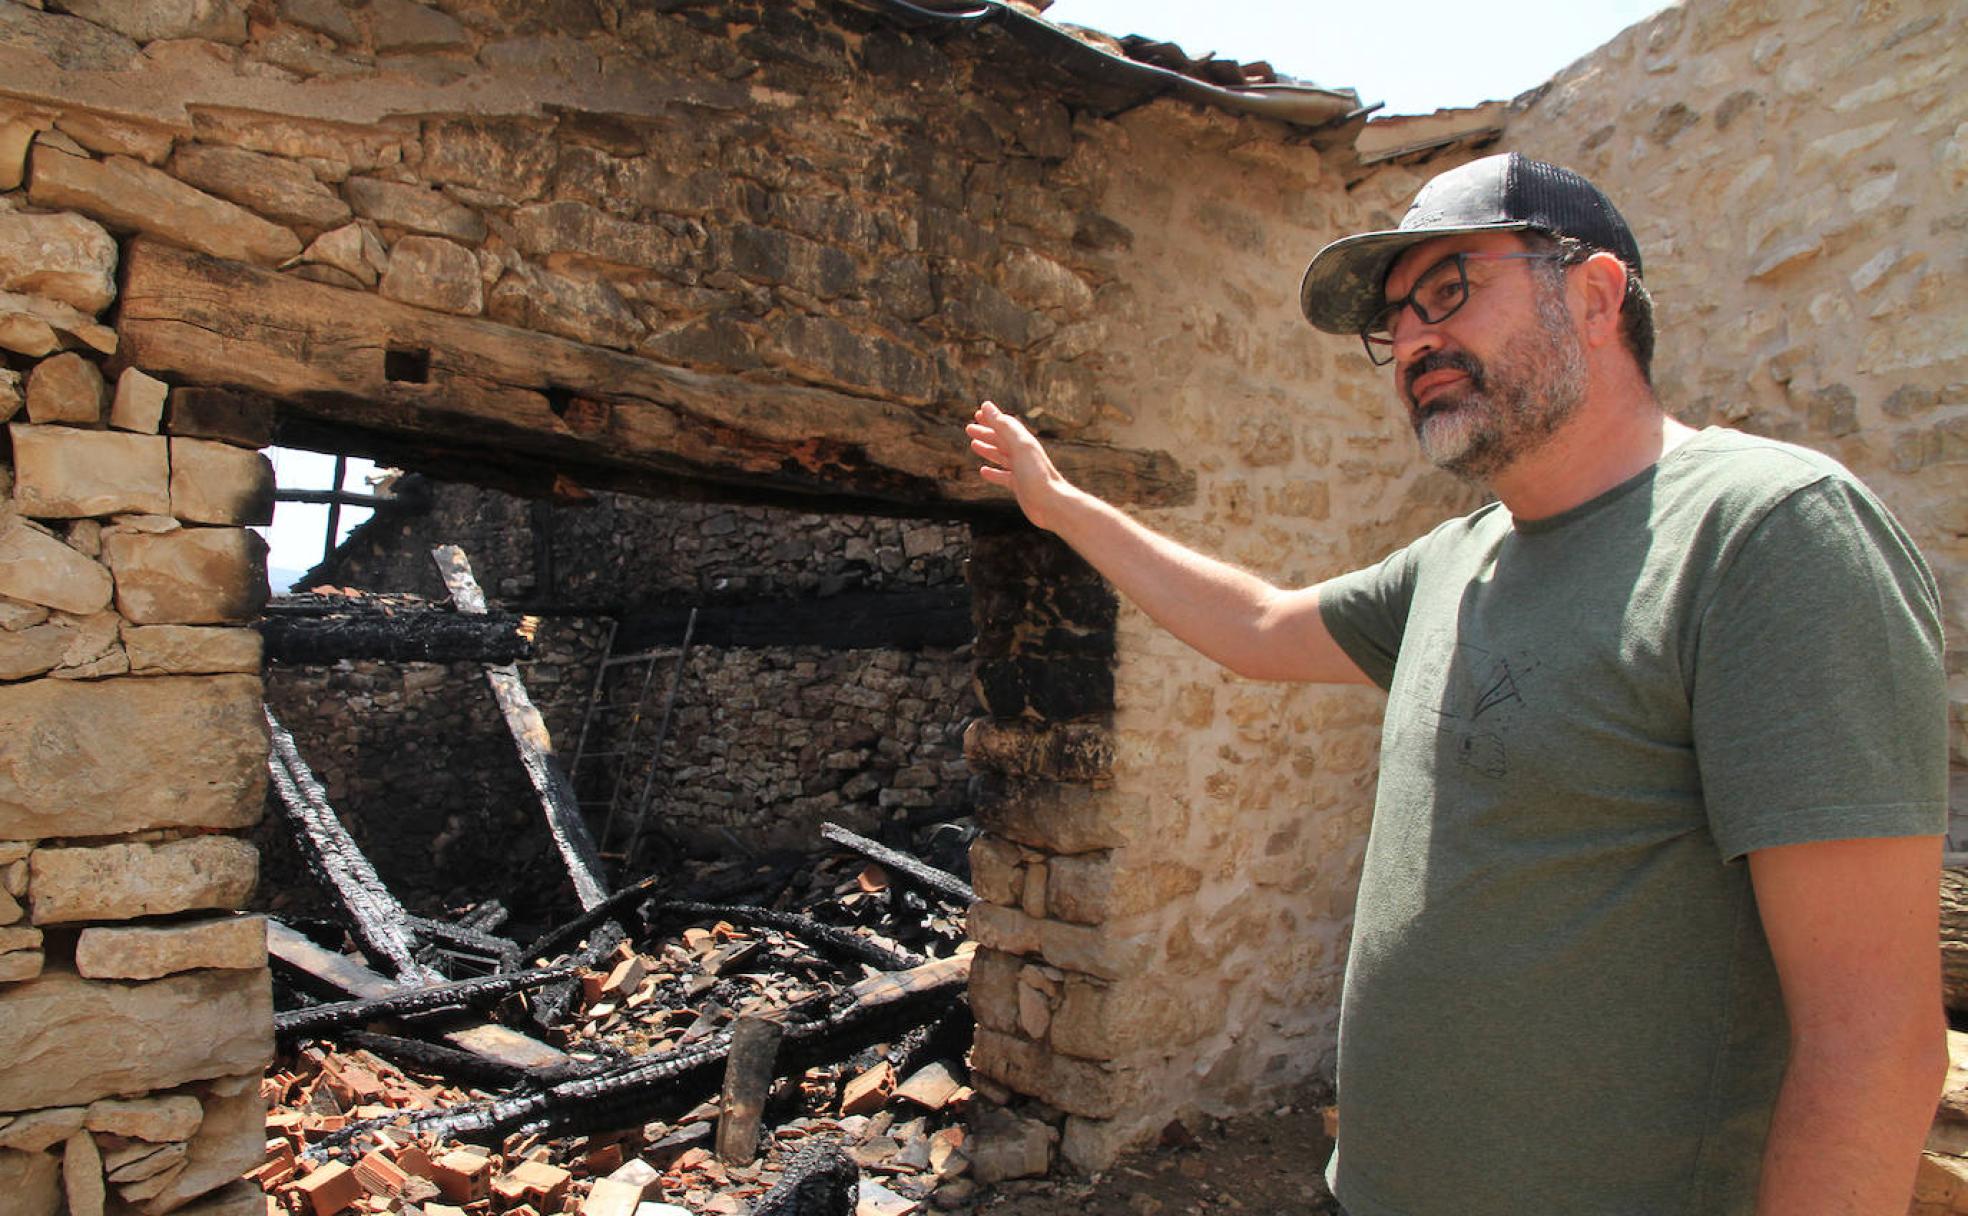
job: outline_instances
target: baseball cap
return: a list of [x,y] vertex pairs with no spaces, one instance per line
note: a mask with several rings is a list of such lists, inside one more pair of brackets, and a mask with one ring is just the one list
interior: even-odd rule
[[1327,245],[1311,260],[1300,286],[1300,307],[1313,326],[1334,334],[1361,333],[1384,302],[1383,291],[1389,268],[1408,247],[1437,237],[1481,232],[1534,230],[1575,239],[1617,255],[1636,276],[1642,271],[1639,247],[1625,221],[1606,195],[1578,173],[1511,152],[1478,159],[1440,174],[1423,185],[1396,229],[1346,236]]

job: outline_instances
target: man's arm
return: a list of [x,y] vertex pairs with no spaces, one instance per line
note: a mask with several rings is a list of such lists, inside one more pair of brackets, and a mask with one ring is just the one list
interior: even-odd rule
[[987,481],[1012,488],[1030,522],[1060,536],[1130,600],[1185,643],[1241,675],[1256,679],[1365,684],[1368,679],[1332,638],[1320,614],[1317,587],[1286,591],[1235,567],[1194,552],[1140,524],[1111,505],[1075,487],[1056,470],[1037,438],[1019,421],[986,401],[968,428],[973,450],[988,463],[979,472]]
[[1748,859],[1758,907],[1777,968],[1790,1028],[1790,1056],[1763,1159],[1757,1216],[1900,1216],[1908,1207],[1921,1148],[1934,1115],[1947,1067],[1938,946],[1940,838],[1926,836],[1805,843],[1752,851]]

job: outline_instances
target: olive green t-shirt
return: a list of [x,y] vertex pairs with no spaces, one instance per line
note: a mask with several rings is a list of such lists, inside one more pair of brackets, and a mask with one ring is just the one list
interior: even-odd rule
[[1750,1212],[1786,1049],[1786,1019],[1743,856],[1754,849],[1828,839],[1944,833],[1946,816],[1946,705],[1936,584],[1903,531],[1868,491],[1832,460],[1803,449],[1713,428],[1687,440],[1647,472],[1556,518],[1518,522],[1498,503],[1447,523],[1378,564],[1323,585],[1322,616],[1344,649],[1387,693],[1378,797],[1365,858],[1342,1004],[1338,1075],[1341,1132],[1328,1178],[1351,1216],[1651,1216]]

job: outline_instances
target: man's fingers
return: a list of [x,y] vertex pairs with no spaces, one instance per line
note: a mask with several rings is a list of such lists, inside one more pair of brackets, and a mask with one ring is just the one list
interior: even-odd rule
[[979,468],[979,474],[986,481],[997,485],[1010,486],[1014,484],[1014,476],[1009,470],[992,465],[987,465]]

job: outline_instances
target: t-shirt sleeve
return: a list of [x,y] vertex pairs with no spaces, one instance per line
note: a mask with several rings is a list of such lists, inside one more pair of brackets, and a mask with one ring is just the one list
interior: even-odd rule
[[1383,690],[1390,686],[1413,596],[1416,545],[1411,545],[1372,565],[1329,580],[1319,585],[1319,605],[1324,625],[1346,654]]
[[1701,611],[1692,676],[1692,730],[1711,830],[1726,861],[1760,848],[1834,839],[1942,834],[1947,822],[1947,707],[1938,594],[1931,574],[1896,521],[1863,487],[1839,477],[1828,477],[1794,491],[1770,509],[1746,536]]

